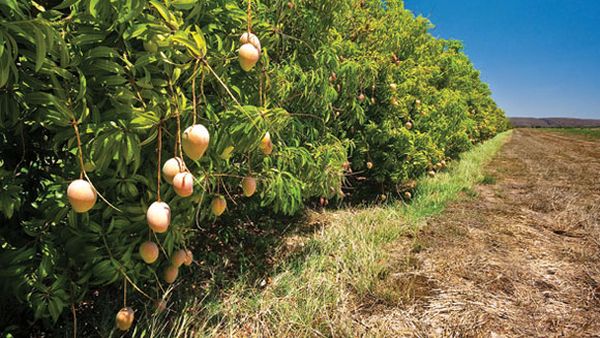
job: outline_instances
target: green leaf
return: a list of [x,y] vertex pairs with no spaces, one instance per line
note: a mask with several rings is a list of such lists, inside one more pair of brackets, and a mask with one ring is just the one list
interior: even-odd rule
[[171,0],[171,5],[179,9],[188,10],[194,7],[194,6],[197,2],[197,0],[173,0],[172,2]]
[[89,11],[91,16],[95,18],[97,18],[98,13],[97,12],[97,8],[96,8],[100,2],[100,0],[90,0],[89,5]]
[[40,70],[44,62],[44,61],[46,54],[46,50],[47,44],[45,40],[46,38],[42,32],[41,32],[38,28],[34,29],[36,47],[36,51],[35,70],[36,72]]

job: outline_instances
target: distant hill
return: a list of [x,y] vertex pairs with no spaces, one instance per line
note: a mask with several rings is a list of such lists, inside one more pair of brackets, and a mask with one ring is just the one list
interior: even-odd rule
[[509,117],[510,121],[513,127],[520,128],[549,128],[558,127],[556,128],[565,127],[600,127],[600,119],[587,119],[565,118],[533,118],[513,117]]

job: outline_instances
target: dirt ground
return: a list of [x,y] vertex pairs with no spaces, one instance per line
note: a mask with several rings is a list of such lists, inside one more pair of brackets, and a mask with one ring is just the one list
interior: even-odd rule
[[478,197],[451,204],[441,216],[429,220],[417,237],[404,239],[394,250],[395,263],[357,314],[356,320],[368,336],[537,337],[600,337],[600,140],[593,141],[536,130],[515,130],[512,137],[486,169],[487,175],[482,184],[475,188]]

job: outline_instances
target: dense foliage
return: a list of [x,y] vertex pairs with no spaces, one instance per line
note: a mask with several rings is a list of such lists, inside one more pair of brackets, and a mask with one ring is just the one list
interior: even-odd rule
[[[428,32],[432,25],[422,17],[415,18],[399,1],[382,8],[380,1],[298,0],[272,0],[252,1],[250,28],[245,1],[225,0],[200,1],[182,0],[91,0],[37,1],[12,0],[0,2],[0,272],[1,308],[17,303],[36,318],[54,322],[70,305],[83,302],[91,288],[123,282],[124,277],[136,285],[159,279],[173,252],[185,247],[197,226],[216,221],[209,207],[215,196],[226,197],[229,214],[295,214],[311,199],[342,199],[347,185],[370,192],[375,185],[382,192],[401,193],[411,189],[410,179],[442,166],[436,164],[456,157],[460,152],[508,127],[506,120],[458,42],[435,39]],[[172,220],[168,232],[154,236],[146,223],[146,210],[157,198],[157,170],[168,158],[179,155],[177,134],[194,123],[204,124],[211,135],[207,154],[196,162],[184,157],[187,166],[196,179],[193,196],[181,198],[162,180],[161,198],[171,206]],[[100,200],[88,213],[75,213],[66,198],[67,184],[81,176],[76,128],[80,133],[84,169],[97,190],[113,207]],[[236,58],[240,35],[250,29],[261,39],[262,51],[259,63],[249,72],[242,71]],[[164,249],[158,262],[150,265],[140,259],[137,248],[148,238],[158,241]],[[248,174],[258,178],[257,194],[249,198],[243,196],[239,181]],[[275,149],[269,156],[260,151],[262,138],[268,131]]]

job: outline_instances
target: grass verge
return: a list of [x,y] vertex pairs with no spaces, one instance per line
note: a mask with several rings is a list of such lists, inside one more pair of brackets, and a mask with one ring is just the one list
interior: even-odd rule
[[[297,336],[355,336],[357,331],[352,318],[357,297],[370,293],[377,283],[378,276],[385,272],[390,245],[402,235],[412,231],[417,231],[424,220],[443,211],[446,205],[466,193],[472,192],[473,186],[485,180],[484,167],[493,157],[509,137],[511,132],[505,132],[464,154],[459,161],[451,164],[448,171],[431,178],[419,179],[416,195],[411,204],[405,204],[399,201],[383,206],[374,206],[358,209],[335,211],[314,215],[328,224],[309,236],[295,239],[297,249],[278,264],[270,278],[258,283],[243,277],[217,299],[210,300],[190,297],[187,307],[178,318],[172,319],[177,325],[156,325],[160,330],[153,331],[153,335],[178,336],[188,336],[193,332],[193,336],[272,336],[276,337]],[[142,328],[145,323],[139,322],[137,326]]]

